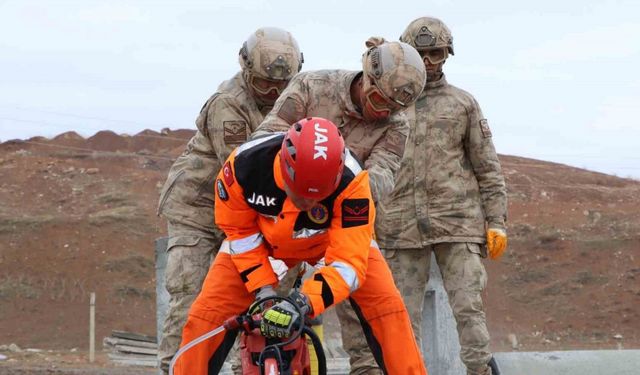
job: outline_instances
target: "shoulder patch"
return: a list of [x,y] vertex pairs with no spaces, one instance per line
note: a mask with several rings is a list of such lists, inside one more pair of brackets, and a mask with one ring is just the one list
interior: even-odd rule
[[217,193],[219,198],[224,201],[227,201],[229,198],[229,196],[224,185],[220,179],[217,179],[216,182]]
[[390,129],[390,130],[386,132],[385,137],[384,144],[384,148],[389,151],[400,157],[403,157],[405,149],[406,142],[407,136],[403,133],[394,129]]
[[487,119],[481,119],[479,122],[480,129],[484,138],[487,138],[492,137],[492,134],[490,129],[488,123]]
[[235,120],[231,121],[223,121],[224,135],[224,142],[227,144],[239,144],[244,143],[247,139],[247,125],[246,121],[240,120]]
[[235,182],[232,169],[229,161],[227,161],[224,165],[222,171],[223,169],[223,175],[225,183],[230,187]]
[[287,97],[280,108],[277,113],[278,117],[284,120],[287,124],[292,125],[301,119],[305,117],[303,113],[297,109],[297,104],[295,99],[291,97]]
[[365,198],[359,199],[345,199],[342,203],[342,227],[346,228],[358,226],[365,225],[369,223],[369,199]]

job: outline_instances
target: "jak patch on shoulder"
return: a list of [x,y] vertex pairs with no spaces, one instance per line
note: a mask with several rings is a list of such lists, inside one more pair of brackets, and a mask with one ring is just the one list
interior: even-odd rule
[[488,123],[487,119],[482,119],[479,121],[480,129],[484,138],[488,138],[492,137],[492,134],[490,129]]
[[229,199],[229,196],[223,183],[220,179],[217,179],[216,182],[216,187],[218,196],[221,200],[226,201]]
[[244,143],[247,139],[247,123],[242,120],[235,120],[231,121],[223,121],[224,133],[224,142],[227,144],[239,144]]
[[367,225],[369,222],[369,199],[365,198],[360,199],[345,199],[342,203],[342,227],[345,228],[354,227],[363,225]]

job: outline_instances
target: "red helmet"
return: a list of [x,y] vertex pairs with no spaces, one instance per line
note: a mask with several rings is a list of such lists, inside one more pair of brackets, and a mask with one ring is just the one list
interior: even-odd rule
[[280,155],[280,166],[285,183],[293,193],[301,197],[311,199],[324,199],[334,192],[338,185],[343,173],[345,154],[345,146],[343,138],[336,126],[331,121],[318,117],[311,117],[299,121],[290,127],[283,140]]

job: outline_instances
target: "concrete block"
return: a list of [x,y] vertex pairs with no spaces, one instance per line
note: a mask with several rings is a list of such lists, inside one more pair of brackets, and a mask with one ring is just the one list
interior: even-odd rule
[[494,354],[503,375],[624,375],[640,375],[640,350],[586,350],[584,351],[525,352],[494,353]]
[[449,303],[447,294],[444,288],[441,274],[434,255],[432,254],[430,269],[430,277],[423,309],[423,356],[430,374],[447,375],[466,375],[466,368],[460,360],[460,346],[457,333],[455,320]]
[[155,260],[156,282],[156,310],[157,332],[158,345],[161,337],[162,328],[167,311],[169,302],[169,294],[164,285],[164,278],[167,261],[167,251],[168,237],[157,238],[155,242]]

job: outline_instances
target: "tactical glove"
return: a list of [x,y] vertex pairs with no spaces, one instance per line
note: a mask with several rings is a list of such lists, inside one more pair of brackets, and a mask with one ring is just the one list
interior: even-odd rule
[[[255,293],[256,297],[256,301],[267,298],[276,296],[277,295],[275,291],[271,285],[267,285],[258,289]],[[263,302],[258,305],[252,306],[250,310],[250,314],[255,314],[259,312],[265,311],[265,310],[273,305],[274,301],[275,300],[268,300]]]
[[[267,310],[263,313],[260,328],[261,334],[266,337],[275,338],[289,338],[295,329],[299,327],[300,321],[303,318],[292,304],[286,301],[282,301]],[[304,316],[310,311],[306,296],[298,292],[293,292],[289,297],[299,306]]]
[[497,228],[489,228],[487,231],[487,246],[488,254],[489,258],[495,260],[500,258],[506,249],[507,245],[507,235],[505,230]]

